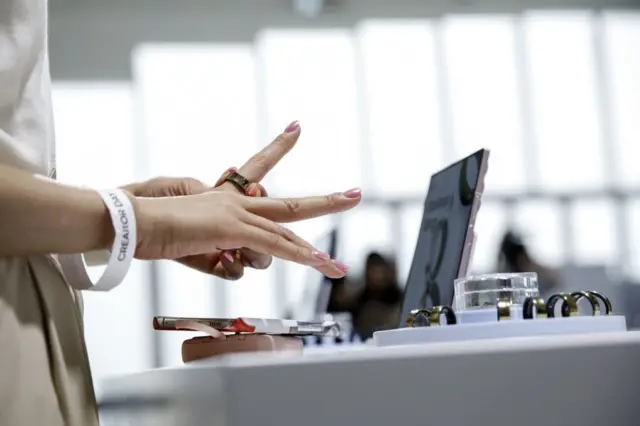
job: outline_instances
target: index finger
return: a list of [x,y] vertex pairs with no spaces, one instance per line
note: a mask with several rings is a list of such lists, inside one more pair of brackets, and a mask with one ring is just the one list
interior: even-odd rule
[[246,162],[237,172],[251,182],[260,182],[267,174],[295,145],[300,134],[300,126],[298,121],[294,121],[278,136],[268,145]]

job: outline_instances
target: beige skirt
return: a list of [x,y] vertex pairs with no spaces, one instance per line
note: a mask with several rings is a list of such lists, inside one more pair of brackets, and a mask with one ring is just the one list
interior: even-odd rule
[[34,256],[26,258],[0,258],[0,426],[59,426],[98,426],[98,417],[89,363],[83,333],[81,295],[71,290],[51,257]]

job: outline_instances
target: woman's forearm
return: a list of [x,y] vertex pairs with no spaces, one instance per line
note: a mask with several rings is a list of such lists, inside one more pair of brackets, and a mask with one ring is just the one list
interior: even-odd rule
[[0,165],[0,257],[46,253],[80,253],[109,247],[114,237],[113,229],[108,211],[99,195],[96,191],[63,185],[14,168]]

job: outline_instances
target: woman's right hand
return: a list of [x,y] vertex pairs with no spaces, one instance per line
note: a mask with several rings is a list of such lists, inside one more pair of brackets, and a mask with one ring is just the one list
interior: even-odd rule
[[[312,197],[280,199],[276,198],[253,198],[227,191],[215,190],[196,195],[158,198],[134,198],[134,207],[136,211],[138,234],[136,257],[142,259],[175,259],[207,253],[217,250],[234,249],[238,247],[246,247],[257,252],[302,264],[316,267],[332,264],[329,255],[315,250],[313,246],[280,224],[299,221],[348,210],[358,205],[362,197],[359,188],[342,193]],[[333,268],[336,272],[331,278],[338,278],[345,273]]]

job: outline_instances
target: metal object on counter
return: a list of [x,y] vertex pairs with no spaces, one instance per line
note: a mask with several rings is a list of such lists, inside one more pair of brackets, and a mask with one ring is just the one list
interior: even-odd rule
[[430,309],[418,309],[410,311],[405,323],[408,328],[421,327],[432,327],[441,325],[441,317],[444,315],[447,325],[453,325],[457,324],[457,318],[455,312],[449,306],[436,306]]
[[[523,304],[523,319],[546,318],[547,316],[546,302],[543,298],[539,297],[528,297]],[[534,313],[534,307],[535,309],[535,316]]]
[[579,314],[577,303],[575,299],[572,294],[568,293],[558,293],[549,297],[546,307],[548,318],[555,318],[555,307],[557,302],[561,300],[563,301],[561,308],[561,313],[562,317],[578,316]]

